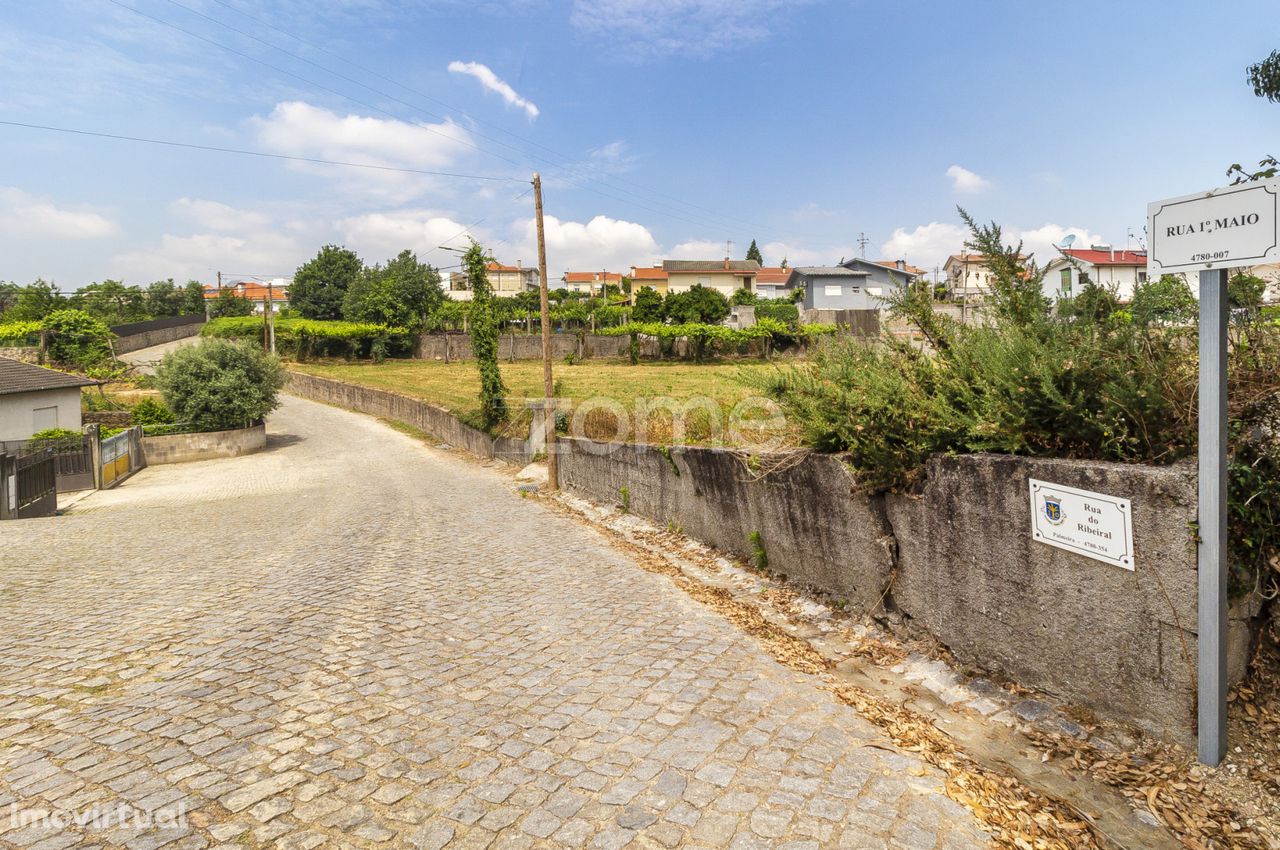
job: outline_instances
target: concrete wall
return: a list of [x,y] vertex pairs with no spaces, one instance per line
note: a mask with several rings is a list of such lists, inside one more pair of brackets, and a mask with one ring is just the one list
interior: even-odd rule
[[116,355],[130,352],[179,339],[199,335],[204,323],[199,321],[191,323],[156,329],[126,336],[121,336],[111,342]]
[[223,431],[155,436],[143,436],[141,443],[145,463],[147,466],[241,456],[262,450],[266,445],[265,424],[261,424],[247,428]]
[[888,582],[892,567],[892,539],[880,499],[858,492],[847,469],[837,456],[806,454],[796,463],[760,478],[739,455],[725,449],[600,443],[561,437],[560,482],[563,489],[600,502],[619,504],[622,488],[627,487],[630,511],[663,524],[678,524],[685,533],[729,553],[751,558],[755,548],[749,536],[757,532],[772,568],[803,584],[814,586],[849,600],[857,611],[873,607]]
[[[580,341],[577,334],[558,333],[552,335],[552,355],[554,359],[562,359],[572,354],[582,358],[605,357],[627,356],[629,341],[628,337],[584,335]],[[473,359],[469,334],[463,333],[425,334],[419,337],[414,353],[414,359],[440,360],[450,362]],[[498,358],[502,361],[540,359],[542,355],[541,334],[507,333],[499,337]]]
[[[0,441],[25,440],[37,431],[49,427],[63,428],[78,431],[81,427],[80,388],[75,387],[15,393],[0,395]],[[35,415],[36,409],[54,408],[52,421],[45,419],[37,423]]]
[[454,415],[445,409],[421,400],[411,398],[388,391],[363,387],[331,379],[290,371],[285,391],[298,396],[405,423],[429,434],[446,443],[466,450],[482,458],[497,459],[520,465],[527,463],[532,455],[526,440],[491,436],[462,422]]
[[[1091,709],[1100,716],[1136,723],[1167,739],[1193,741],[1196,644],[1196,551],[1187,526],[1196,516],[1196,483],[1194,467],[1159,467],[978,455],[932,459],[921,494],[870,496],[856,489],[839,456],[812,455],[759,479],[736,454],[720,449],[599,444],[569,439],[560,460],[561,487],[596,501],[618,503],[625,487],[631,511],[660,523],[678,523],[687,534],[730,553],[751,557],[750,533],[758,532],[772,569],[848,600],[855,612],[873,608],[894,575],[885,604],[937,638],[960,658]],[[1133,509],[1136,571],[1130,572],[1030,540],[1029,477],[1130,498]],[[1255,600],[1234,609],[1229,654],[1234,682],[1245,673]]]

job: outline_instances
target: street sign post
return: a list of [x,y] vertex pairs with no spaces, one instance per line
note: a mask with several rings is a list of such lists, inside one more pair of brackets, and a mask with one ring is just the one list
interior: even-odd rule
[[1226,755],[1227,638],[1227,379],[1228,269],[1280,260],[1280,183],[1274,181],[1243,184],[1151,203],[1148,207],[1149,273],[1198,272],[1200,311],[1199,343],[1198,502],[1198,647],[1199,665],[1197,686],[1198,754],[1203,764],[1218,765]]

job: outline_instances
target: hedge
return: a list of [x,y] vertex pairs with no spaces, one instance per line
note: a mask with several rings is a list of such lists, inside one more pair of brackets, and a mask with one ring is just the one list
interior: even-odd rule
[[[412,345],[412,336],[406,329],[367,323],[277,317],[274,321],[276,345],[278,353],[301,360],[318,356],[341,356],[349,358],[370,356],[376,359],[391,353],[408,354]],[[256,316],[216,318],[206,323],[201,332],[203,336],[259,342],[263,339],[264,318]]]
[[0,324],[0,345],[13,346],[24,346],[38,344],[40,332],[44,329],[41,321],[18,321]]

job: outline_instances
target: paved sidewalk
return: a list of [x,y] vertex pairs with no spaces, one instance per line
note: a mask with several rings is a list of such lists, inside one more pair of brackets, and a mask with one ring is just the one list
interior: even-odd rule
[[[0,845],[46,849],[73,847],[504,847],[975,848],[986,844],[970,813],[941,794],[941,775],[915,757],[898,753],[877,730],[802,675],[778,665],[748,638],[660,577],[634,566],[590,530],[513,494],[506,476],[429,448],[366,417],[289,397],[269,423],[269,449],[258,456],[146,469],[115,490],[93,495],[65,517],[4,523],[0,538]],[[31,820],[32,809],[89,815],[124,804],[157,814],[100,829]]]

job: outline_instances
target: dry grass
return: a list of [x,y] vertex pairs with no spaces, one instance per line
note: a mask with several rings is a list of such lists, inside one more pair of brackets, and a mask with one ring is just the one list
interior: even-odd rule
[[[744,378],[777,367],[761,362],[717,362],[700,365],[670,362],[645,362],[634,366],[624,359],[599,359],[571,365],[555,363],[554,372],[558,396],[572,400],[573,433],[597,439],[625,439],[661,444],[741,445],[745,439],[727,432],[735,408],[745,413],[741,421],[758,421],[765,412],[760,408],[737,407],[744,401],[759,395]],[[444,363],[436,361],[398,360],[381,364],[337,362],[292,364],[290,369],[398,393],[435,403],[474,423],[479,417],[479,377],[474,362]],[[544,390],[541,361],[522,361],[500,365],[513,411],[523,411],[525,399],[540,399]],[[763,433],[792,443],[790,431],[783,425],[764,429],[743,429],[750,440]],[[675,424],[671,406],[685,410],[682,429]],[[528,412],[516,415],[516,423],[527,430]]]

